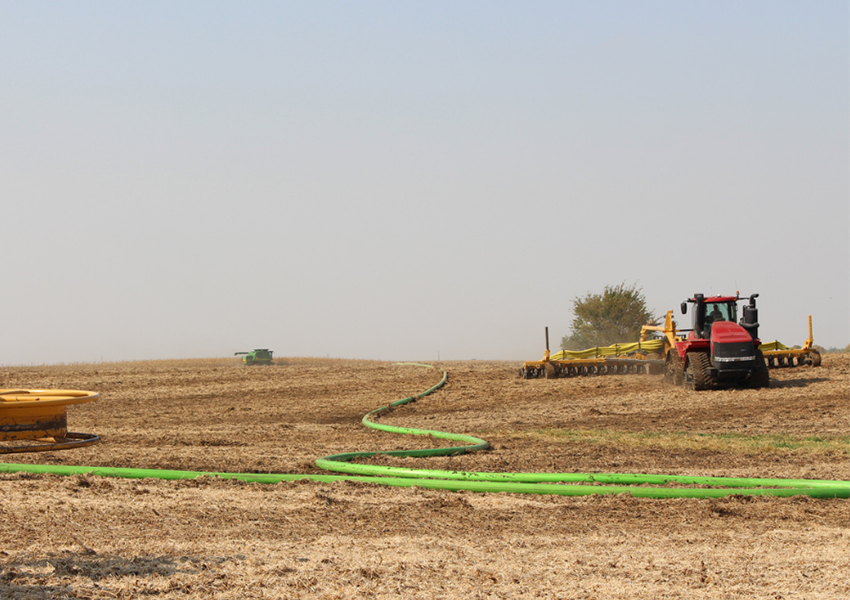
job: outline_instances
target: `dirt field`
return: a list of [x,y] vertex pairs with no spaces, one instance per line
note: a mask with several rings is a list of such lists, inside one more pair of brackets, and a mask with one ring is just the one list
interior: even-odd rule
[[[644,598],[850,598],[850,501],[804,498],[638,499],[627,496],[553,497],[386,488],[351,482],[252,484],[208,478],[190,481],[133,480],[80,476],[2,474],[0,593],[1,598]],[[394,424],[471,434],[488,439],[494,450],[456,457],[394,460],[413,467],[493,471],[610,472],[850,480],[850,355],[826,355],[822,367],[773,370],[770,389],[690,392],[664,385],[658,376],[627,375],[559,380],[521,380],[515,375],[520,364],[487,362],[440,363],[450,374],[443,390],[381,418]],[[102,435],[101,445],[52,453],[4,455],[5,462],[248,472],[315,473],[314,459],[334,452],[410,448],[434,443],[430,438],[392,435],[363,428],[359,420],[370,410],[427,389],[440,378],[434,370],[378,362],[282,359],[272,367],[245,367],[231,359],[14,368],[0,368],[0,388],[67,388],[100,391],[101,401],[69,408],[69,430]]]

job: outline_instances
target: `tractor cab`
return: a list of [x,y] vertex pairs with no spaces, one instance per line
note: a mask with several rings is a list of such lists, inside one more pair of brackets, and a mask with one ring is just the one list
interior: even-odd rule
[[737,297],[721,297],[721,296],[705,298],[703,294],[695,294],[694,297],[682,303],[682,313],[687,314],[687,303],[694,303],[694,308],[692,312],[692,339],[711,339],[711,330],[714,323],[724,321],[734,323],[737,319]]
[[[681,303],[681,313],[686,315],[688,303],[694,303],[692,314],[692,332],[688,335],[689,339],[711,339],[712,324],[723,321],[734,324],[737,319],[737,301],[743,299],[739,296],[731,297],[716,296],[707,298],[702,294],[695,294],[693,298]],[[743,313],[739,324],[749,335],[754,342],[758,340],[758,311],[756,305],[758,294],[754,294],[749,297],[749,303],[743,306]]]

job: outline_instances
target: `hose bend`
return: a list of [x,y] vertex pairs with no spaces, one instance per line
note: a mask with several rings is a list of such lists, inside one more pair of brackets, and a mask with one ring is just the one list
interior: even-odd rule
[[[304,480],[327,482],[343,480],[364,482],[399,487],[419,487],[452,491],[499,492],[580,496],[596,494],[629,494],[635,497],[660,498],[714,498],[736,495],[792,496],[805,495],[816,498],[850,498],[850,481],[751,478],[697,477],[673,475],[601,473],[495,473],[435,470],[360,464],[352,461],[377,455],[419,457],[454,455],[488,449],[490,445],[484,440],[470,435],[387,425],[370,419],[393,409],[418,400],[440,389],[447,381],[447,372],[441,368],[442,377],[438,383],[425,391],[371,411],[363,417],[362,424],[369,428],[397,434],[429,436],[463,444],[437,448],[406,450],[351,452],[326,456],[315,461],[318,468],[346,475],[266,474],[187,471],[77,466],[37,465],[0,463],[0,472],[50,473],[60,475],[86,474],[110,477],[176,479],[191,479],[208,476],[262,483]],[[434,369],[432,365],[417,363],[398,364]],[[671,484],[703,487],[665,487]]]

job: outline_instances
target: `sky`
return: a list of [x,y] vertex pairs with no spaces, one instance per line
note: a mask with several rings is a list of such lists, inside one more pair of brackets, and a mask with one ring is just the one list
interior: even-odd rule
[[0,2],[0,200],[2,204],[0,366],[223,356],[254,348],[272,348],[276,355],[399,360],[537,360],[543,355],[545,326],[554,349],[569,330],[573,300],[620,283],[639,286],[655,315],[677,309],[693,293],[759,295],[760,338],[801,345],[812,314],[815,344],[842,348],[850,342],[850,10],[846,1],[559,2],[266,2],[262,1]]

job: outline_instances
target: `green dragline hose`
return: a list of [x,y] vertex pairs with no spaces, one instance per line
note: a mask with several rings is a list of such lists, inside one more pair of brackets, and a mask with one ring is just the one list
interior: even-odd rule
[[[736,495],[790,496],[805,495],[817,498],[850,498],[850,481],[708,477],[697,477],[670,475],[600,473],[495,473],[433,470],[357,464],[353,460],[378,455],[421,457],[458,454],[488,449],[487,441],[470,435],[392,426],[374,422],[370,418],[429,395],[443,386],[447,379],[447,372],[441,368],[442,378],[438,383],[425,391],[369,412],[361,420],[366,427],[392,433],[429,436],[462,444],[444,447],[413,450],[354,452],[322,457],[315,462],[318,467],[346,475],[269,474],[210,472],[98,467],[15,464],[0,463],[0,472],[51,473],[61,475],[89,474],[100,476],[134,478],[187,479],[208,476],[262,483],[302,480],[325,482],[345,480],[401,487],[418,487],[456,491],[527,493],[571,496],[626,493],[636,497],[663,498],[712,498]],[[413,363],[400,363],[434,369],[432,365]],[[669,484],[705,487],[662,487]]]

